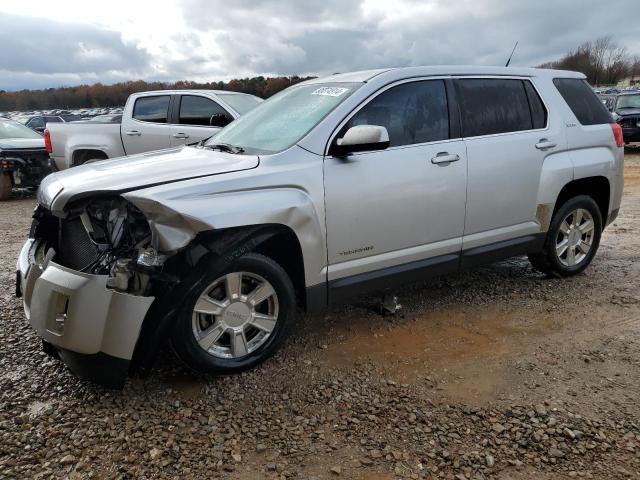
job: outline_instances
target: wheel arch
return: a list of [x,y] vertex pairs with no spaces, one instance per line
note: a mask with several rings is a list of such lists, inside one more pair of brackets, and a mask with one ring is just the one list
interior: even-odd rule
[[179,279],[188,274],[195,265],[205,257],[215,258],[220,268],[248,252],[260,253],[276,261],[288,274],[294,286],[297,302],[300,308],[306,309],[306,296],[303,255],[299,240],[292,228],[282,224],[263,224],[200,232],[187,247],[168,260],[162,273],[169,282],[165,287],[158,290],[155,301],[143,322],[132,360],[131,369],[147,369],[152,365],[159,347],[164,344],[169,335],[180,307],[169,300],[169,293],[173,299],[177,295],[183,297],[189,293],[193,287],[180,283]]
[[603,226],[606,224],[609,208],[611,189],[610,183],[608,178],[604,176],[592,176],[572,180],[564,185],[558,194],[554,207],[552,215],[568,200],[579,195],[585,195],[593,198],[599,208],[602,218]]
[[86,149],[84,148],[73,151],[72,160],[71,166],[78,166],[84,163],[90,159],[105,159],[109,158],[107,153],[105,151],[98,149]]

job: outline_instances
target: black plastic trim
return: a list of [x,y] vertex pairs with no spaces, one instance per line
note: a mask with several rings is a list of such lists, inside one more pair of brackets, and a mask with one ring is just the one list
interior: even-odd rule
[[[430,277],[452,273],[464,268],[468,268],[497,261],[516,256],[540,251],[543,247],[546,236],[545,232],[529,235],[465,250],[460,253],[453,253],[421,260],[329,281],[327,291],[327,304],[341,303],[352,297],[363,293],[388,289],[404,284],[426,279]],[[310,295],[317,295],[314,299],[314,310],[319,308],[323,298],[320,284],[307,289],[308,300],[310,288],[314,290]]]
[[619,208],[617,209],[615,209],[611,212],[606,220],[605,225],[606,226],[610,225],[613,221],[615,221],[619,214]]
[[73,373],[80,377],[107,388],[114,389],[122,389],[128,376],[130,361],[111,356],[102,352],[95,354],[83,354],[56,347],[60,358],[69,368]]
[[328,290],[326,282],[311,286],[306,287],[306,312],[316,312],[324,310],[327,306],[328,302]]
[[469,249],[463,251],[460,258],[460,269],[469,268],[501,260],[515,256],[528,253],[533,253],[542,250],[546,236],[546,231],[541,233],[529,235],[503,241]]
[[460,139],[462,135],[461,116],[458,102],[457,101],[455,84],[452,78],[445,78],[445,87],[447,96],[447,100],[449,121],[449,139]]
[[371,291],[382,290],[406,283],[418,281],[429,277],[453,272],[458,269],[459,257],[457,253],[445,255],[421,260],[386,268],[329,281],[329,303],[339,303],[353,296]]

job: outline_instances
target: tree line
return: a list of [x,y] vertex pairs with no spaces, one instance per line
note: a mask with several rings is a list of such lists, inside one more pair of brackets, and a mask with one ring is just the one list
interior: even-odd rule
[[251,94],[266,98],[292,85],[313,77],[286,76],[266,78],[260,76],[252,78],[236,79],[225,82],[221,81],[204,83],[189,81],[165,82],[149,82],[141,80],[118,83],[111,85],[105,85],[100,83],[70,87],[51,88],[39,90],[24,90],[12,92],[0,91],[0,111],[23,111],[43,109],[65,108],[69,109],[80,108],[123,106],[126,100],[130,94],[143,91],[170,89],[209,89],[233,91]]
[[614,85],[626,78],[632,77],[640,81],[640,59],[639,55],[631,56],[626,48],[616,43],[612,36],[605,36],[592,41],[583,43],[559,60],[546,63],[539,67],[577,71],[584,73],[587,77],[589,83],[595,86],[608,85]]

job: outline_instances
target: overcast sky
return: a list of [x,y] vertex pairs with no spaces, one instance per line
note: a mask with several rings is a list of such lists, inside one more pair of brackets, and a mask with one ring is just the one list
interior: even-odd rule
[[318,75],[377,67],[440,64],[503,65],[515,41],[521,42],[511,64],[532,66],[557,58],[584,41],[611,34],[632,53],[640,55],[640,23],[629,16],[637,14],[638,0],[618,0],[614,3],[597,0],[268,0],[169,0],[165,1],[113,0],[94,2],[83,0],[12,0],[0,2],[0,89],[42,88],[100,82],[107,83],[133,79],[210,81],[257,75]]

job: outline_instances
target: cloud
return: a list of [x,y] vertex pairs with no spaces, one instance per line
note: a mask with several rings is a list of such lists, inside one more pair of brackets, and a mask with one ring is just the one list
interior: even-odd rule
[[[559,58],[582,42],[610,34],[631,53],[640,54],[640,40],[635,25],[627,18],[638,0],[619,0],[614,8],[600,0],[541,0],[524,2],[509,0],[242,0],[175,0],[171,7],[171,15],[153,9],[154,18],[133,15],[106,27],[95,26],[89,12],[86,24],[59,22],[0,14],[0,88],[16,88],[88,81],[108,83],[125,79],[172,80],[184,79],[206,81],[258,75],[320,75],[368,68],[437,64],[504,65],[515,42],[520,41],[512,65],[532,66]],[[58,10],[65,8],[63,0],[56,3]],[[81,13],[76,7],[73,11],[77,20]]]
[[30,17],[7,14],[0,14],[0,47],[2,51],[0,63],[0,89],[15,89],[24,87],[43,86],[56,86],[67,82],[74,84],[85,82],[108,81],[135,78],[148,72],[151,59],[147,52],[134,45],[124,43],[119,32],[89,25],[49,21]]
[[229,71],[290,74],[323,74],[376,67],[442,64],[504,65],[515,42],[520,42],[512,64],[532,66],[558,58],[582,42],[610,33],[633,52],[640,53],[640,40],[635,29],[629,26],[623,31],[620,26],[628,25],[627,14],[635,0],[621,0],[614,9],[598,0],[580,0],[579,9],[574,1],[540,0],[533,2],[516,2],[509,0],[429,0],[380,1],[376,0],[309,0],[305,1],[281,0],[227,2],[222,0],[187,0],[184,11],[184,20],[188,29],[210,39],[210,45],[215,46],[218,67]]

